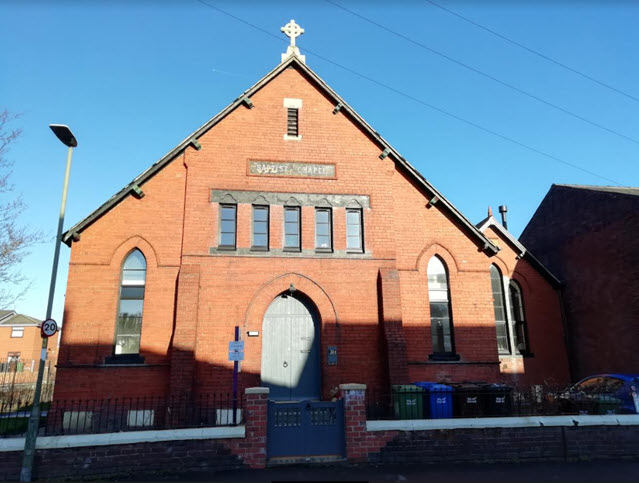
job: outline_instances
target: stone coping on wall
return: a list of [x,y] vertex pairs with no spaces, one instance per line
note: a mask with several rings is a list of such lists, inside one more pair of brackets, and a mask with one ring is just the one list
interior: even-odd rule
[[639,425],[639,414],[635,415],[590,415],[568,416],[519,417],[476,418],[462,419],[435,419],[413,420],[382,420],[366,421],[366,430],[370,432],[377,431],[411,431],[490,428],[520,428],[524,427],[565,426],[569,427],[580,426],[625,425]]
[[[245,438],[245,425],[230,427],[189,428],[185,429],[137,431],[111,433],[51,436],[38,437],[36,443],[36,449],[55,449],[79,447],[143,443],[151,443],[167,441]],[[24,450],[25,438],[7,438],[0,440],[0,452],[20,451]]]

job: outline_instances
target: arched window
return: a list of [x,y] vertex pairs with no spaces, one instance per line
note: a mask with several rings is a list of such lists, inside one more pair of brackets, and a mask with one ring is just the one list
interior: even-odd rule
[[517,282],[512,279],[509,284],[510,306],[510,313],[512,314],[513,322],[513,332],[515,347],[520,354],[524,354],[529,352],[527,337],[527,329],[525,319],[522,294],[521,288]]
[[503,278],[501,273],[495,265],[491,265],[490,270],[490,274],[494,309],[496,328],[498,350],[500,354],[510,354],[510,349],[508,327],[506,314],[505,297],[503,285]]
[[427,269],[429,301],[430,301],[431,325],[431,334],[433,355],[429,356],[432,359],[444,357],[455,357],[449,290],[447,273],[445,265],[439,257],[435,256],[430,259]]
[[126,258],[122,268],[118,315],[116,324],[114,352],[116,356],[121,355],[139,355],[140,343],[143,307],[144,303],[146,272],[146,259],[140,250],[135,249]]

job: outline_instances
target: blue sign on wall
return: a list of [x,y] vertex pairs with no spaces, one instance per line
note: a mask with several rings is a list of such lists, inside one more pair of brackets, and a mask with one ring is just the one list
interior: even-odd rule
[[338,358],[337,353],[337,346],[328,346],[328,365],[337,365]]

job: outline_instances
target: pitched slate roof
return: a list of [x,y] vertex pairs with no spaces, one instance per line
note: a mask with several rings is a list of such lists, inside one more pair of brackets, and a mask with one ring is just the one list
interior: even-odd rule
[[525,248],[492,214],[477,224],[477,228],[483,233],[490,227],[492,227],[498,231],[512,246],[518,253],[519,257],[525,259],[552,285],[558,288],[561,284],[558,278],[553,275],[546,267]]
[[241,95],[214,117],[187,137],[172,150],[133,180],[96,210],[63,234],[62,239],[67,245],[71,246],[74,235],[80,233],[115,206],[132,193],[136,186],[140,186],[154,175],[181,153],[195,140],[204,134],[236,109],[288,67],[293,65],[309,77],[340,107],[340,112],[349,116],[380,145],[380,151],[386,152],[420,185],[432,196],[436,196],[441,204],[460,222],[485,250],[494,254],[500,250],[487,238],[451,203],[435,188],[377,132],[313,71],[295,55],[291,55],[288,59],[284,61]]
[[594,191],[614,193],[628,195],[639,196],[639,187],[626,187],[604,186],[581,185],[559,184],[553,184],[553,186],[568,188],[588,190]]
[[12,310],[4,310],[0,312],[0,326],[40,326],[41,321],[29,316],[19,314]]

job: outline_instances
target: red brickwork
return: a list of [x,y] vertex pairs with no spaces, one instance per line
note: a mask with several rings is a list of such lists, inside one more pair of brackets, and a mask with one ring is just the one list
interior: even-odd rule
[[504,382],[522,387],[530,386],[532,384],[546,384],[550,386],[565,385],[570,379],[559,292],[525,259],[520,257],[518,251],[499,231],[492,227],[486,230],[486,236],[502,250],[491,260],[500,270],[502,275],[517,282],[522,292],[524,314],[527,326],[529,350],[533,355],[529,357],[523,357],[518,355],[500,356],[500,364],[501,377]]
[[265,467],[266,461],[268,391],[264,392],[264,388],[258,388],[259,393],[251,393],[255,388],[248,388],[245,398],[245,439],[241,444],[237,445],[233,448],[234,453],[242,457],[244,463],[252,468],[261,468]]
[[347,459],[352,462],[415,463],[500,462],[581,460],[600,458],[636,458],[639,450],[639,427],[635,425],[595,426],[499,428],[427,430],[401,431],[397,430],[377,431],[366,431],[366,387],[359,384],[342,385],[341,393],[344,403],[345,432]]
[[[246,343],[239,381],[242,388],[260,385],[262,337],[245,338],[246,331],[262,331],[263,315],[273,299],[293,285],[313,302],[319,314],[323,397],[343,381],[358,380],[377,391],[387,390],[389,383],[429,380],[496,379],[500,377],[489,276],[490,258],[482,249],[483,243],[440,204],[426,208],[429,197],[389,156],[380,160],[381,146],[344,113],[333,114],[334,103],[298,69],[288,68],[251,96],[254,108],[240,106],[199,138],[202,150],[190,148],[141,186],[146,196],[140,200],[129,196],[82,232],[80,242],[73,242],[68,282],[63,336],[58,383],[60,394],[90,397],[144,388],[156,394],[177,393],[193,389],[197,392],[230,391],[233,370],[226,351],[237,324]],[[316,193],[369,196],[370,207],[363,208],[365,256],[344,255],[346,247],[346,218],[344,206],[333,207],[333,241],[335,254],[329,258],[314,254],[314,207],[302,206],[302,254],[296,257],[251,254],[251,204],[239,203],[237,211],[237,252],[216,252],[219,235],[219,204],[211,201],[211,189],[279,193]],[[96,370],[79,366],[99,365],[112,353],[121,266],[126,255],[136,246],[146,255],[148,264],[140,354],[158,369],[121,367],[107,369],[112,376],[78,387],[75,380],[87,381]],[[449,272],[455,341],[460,363],[430,363],[431,341],[426,267],[430,257],[441,256]],[[324,163],[335,163],[335,179],[248,176],[247,167],[249,160]],[[302,99],[299,141],[284,140],[286,120],[283,98]],[[270,248],[283,248],[283,205],[270,205]],[[530,276],[540,304],[556,304],[556,297],[544,280]],[[328,345],[338,347],[338,364],[330,367],[325,359]],[[531,379],[543,380],[544,374],[528,369]],[[138,379],[138,373],[159,375],[145,380]],[[544,352],[544,344],[537,344],[536,355]]]
[[573,377],[578,380],[591,374],[617,372],[639,372],[639,279],[639,189],[626,188],[569,186],[553,185],[521,236],[522,242],[563,281],[563,298],[566,314]]

